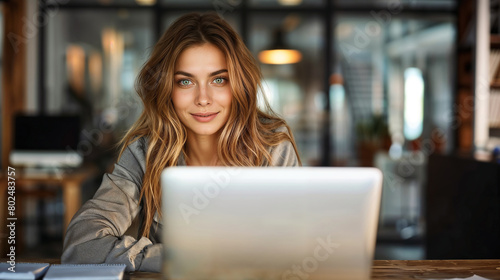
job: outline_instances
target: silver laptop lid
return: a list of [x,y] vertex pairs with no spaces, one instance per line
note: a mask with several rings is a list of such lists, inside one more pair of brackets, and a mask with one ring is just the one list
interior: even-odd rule
[[162,175],[163,217],[163,240],[165,250],[164,271],[168,279],[281,279],[286,280],[311,279],[369,279],[375,243],[381,191],[382,177],[380,170],[372,168],[271,168],[173,167],[165,170]]

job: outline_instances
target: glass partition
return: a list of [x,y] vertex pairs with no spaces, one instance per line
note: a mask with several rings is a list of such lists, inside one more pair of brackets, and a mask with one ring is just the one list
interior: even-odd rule
[[99,136],[91,136],[101,140],[101,135],[109,134],[117,138],[136,120],[141,111],[141,103],[134,89],[135,80],[140,68],[147,58],[153,44],[152,12],[143,10],[129,10],[125,9],[113,10],[79,10],[69,9],[60,11],[49,19],[47,38],[47,63],[45,67],[46,71],[47,97],[47,112],[53,114],[67,114],[76,113],[85,117],[83,127],[89,131],[94,131]]
[[[388,240],[422,240],[424,230],[423,211],[424,199],[422,193],[426,178],[426,159],[431,153],[449,151],[452,147],[453,135],[451,117],[453,113],[454,54],[455,30],[452,17],[415,18],[392,15],[391,20],[383,23],[377,22],[369,13],[366,16],[352,15],[339,16],[334,24],[335,44],[334,49],[338,64],[336,68],[338,73],[343,79],[342,85],[345,90],[345,102],[333,107],[334,121],[337,126],[333,138],[337,161],[357,159],[353,164],[365,166],[377,166],[384,174],[384,182],[378,238]],[[416,252],[408,258],[424,258],[423,252]],[[339,113],[341,109],[349,113],[346,119]],[[345,130],[338,130],[339,125]]]
[[104,6],[123,5],[147,4],[155,4],[153,3],[157,0],[46,0],[47,4],[52,5],[66,4],[73,5],[73,4],[80,5],[100,5]]
[[454,0],[391,0],[328,0],[340,7],[359,7],[361,6],[386,8],[394,11],[399,9],[404,6],[409,7],[413,9],[418,8],[426,8],[435,9],[439,8],[448,9],[456,7],[458,1]]
[[[249,17],[249,42],[248,46],[257,59],[261,51],[271,49],[277,40],[281,40],[287,47],[301,52],[301,59],[298,63],[286,64],[267,64],[260,61],[260,65],[264,79],[263,83],[265,95],[271,106],[279,115],[283,116],[293,131],[302,161],[304,165],[319,165],[321,160],[321,132],[325,102],[324,98],[325,94],[323,81],[325,65],[324,56],[324,29],[320,15],[310,14],[306,15],[293,13],[289,14],[283,13],[255,13]],[[276,36],[283,36],[277,39]]]

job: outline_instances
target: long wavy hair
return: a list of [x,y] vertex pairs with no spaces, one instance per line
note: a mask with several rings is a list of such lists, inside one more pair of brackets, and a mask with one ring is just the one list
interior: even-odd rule
[[[221,129],[217,147],[218,160],[225,166],[258,166],[271,164],[271,157],[268,148],[290,140],[298,157],[295,141],[288,125],[272,111],[267,102],[265,112],[257,107],[257,93],[261,86],[261,72],[254,58],[239,36],[230,25],[216,14],[210,13],[205,14],[191,13],[181,17],[170,26],[155,45],[149,59],[143,66],[136,80],[136,90],[142,100],[144,107],[142,114],[129,130],[120,142],[121,147],[120,156],[128,145],[142,137],[148,138],[148,143],[146,154],[146,169],[140,194],[140,202],[144,208],[144,220],[142,228],[142,236],[149,237],[155,213],[161,214],[161,198],[160,175],[164,168],[176,165],[182,152],[185,157],[186,130],[175,112],[172,100],[172,94],[174,83],[174,69],[177,59],[185,49],[207,43],[213,44],[225,54],[228,69],[229,81],[233,96],[230,113],[227,123]],[[275,132],[276,128],[285,126],[288,132]]]

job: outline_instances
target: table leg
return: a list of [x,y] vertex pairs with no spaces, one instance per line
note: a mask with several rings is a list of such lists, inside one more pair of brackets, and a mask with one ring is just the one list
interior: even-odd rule
[[63,194],[63,201],[65,209],[64,214],[64,222],[63,235],[65,235],[66,230],[71,220],[74,215],[79,209],[81,205],[81,196],[79,183],[80,182],[76,181],[69,180],[64,183]]

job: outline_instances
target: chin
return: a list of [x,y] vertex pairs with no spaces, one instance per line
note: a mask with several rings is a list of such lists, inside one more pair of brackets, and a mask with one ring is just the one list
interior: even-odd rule
[[222,128],[214,127],[207,127],[205,128],[198,128],[192,129],[192,132],[196,135],[208,136],[217,134]]

